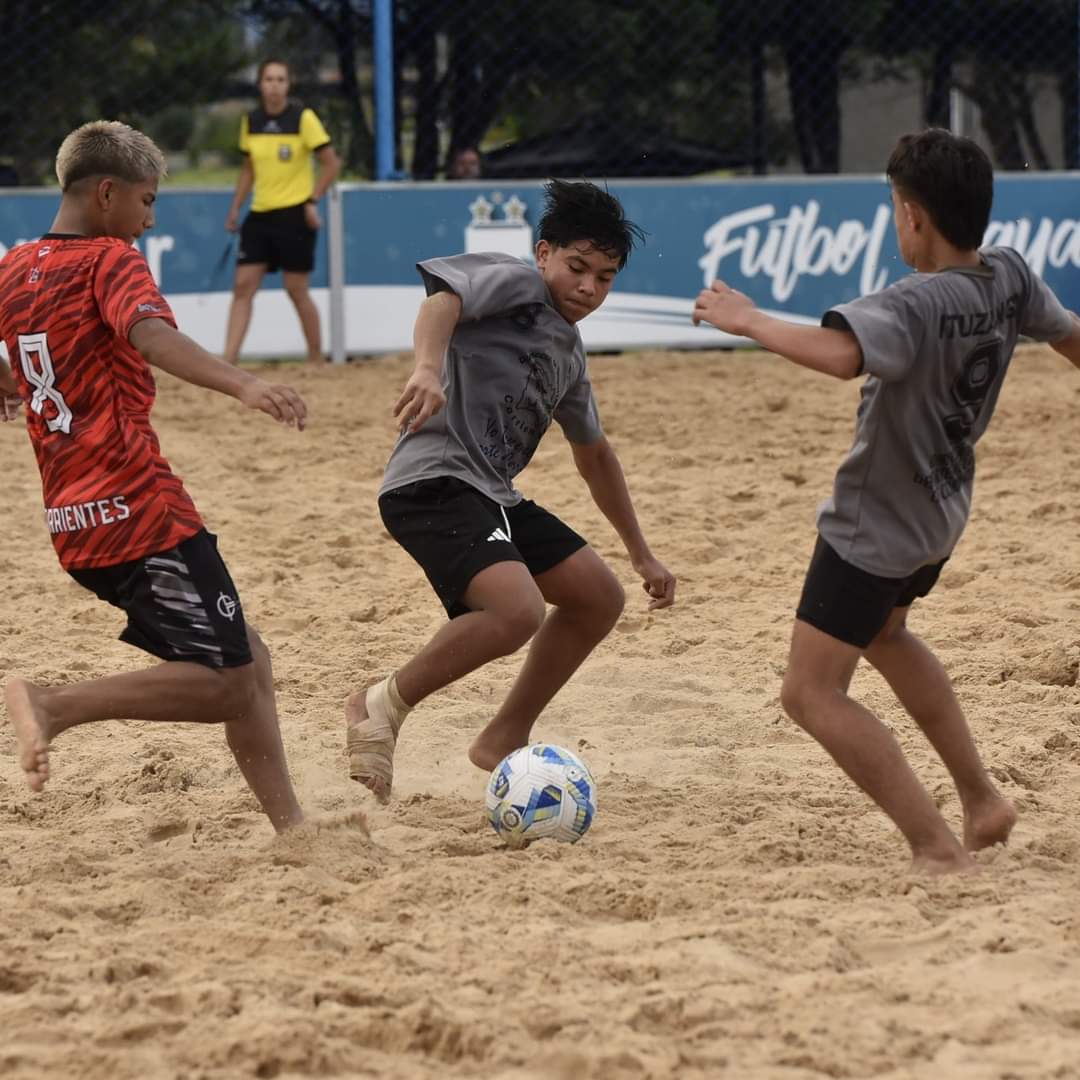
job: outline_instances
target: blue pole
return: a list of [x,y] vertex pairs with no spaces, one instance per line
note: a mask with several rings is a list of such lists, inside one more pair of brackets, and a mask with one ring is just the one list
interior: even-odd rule
[[374,34],[373,48],[374,60],[375,140],[375,172],[377,180],[393,179],[395,175],[393,24],[394,0],[374,0],[373,16]]

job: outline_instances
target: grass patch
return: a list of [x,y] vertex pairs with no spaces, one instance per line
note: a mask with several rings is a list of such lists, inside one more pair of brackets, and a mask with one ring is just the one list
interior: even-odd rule
[[162,187],[193,187],[210,186],[234,188],[239,170],[234,166],[217,166],[213,167],[187,168],[170,172],[163,182]]

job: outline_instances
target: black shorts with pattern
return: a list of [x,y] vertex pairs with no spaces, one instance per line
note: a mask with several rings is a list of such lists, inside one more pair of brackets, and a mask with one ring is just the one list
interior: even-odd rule
[[120,639],[164,660],[196,662],[213,668],[236,667],[253,662],[244,615],[234,584],[217,549],[216,537],[202,529],[173,548],[114,566],[67,571],[79,584],[127,614],[128,621]]

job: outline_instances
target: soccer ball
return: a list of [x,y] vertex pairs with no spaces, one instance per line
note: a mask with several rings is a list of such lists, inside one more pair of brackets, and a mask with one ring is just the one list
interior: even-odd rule
[[525,847],[531,841],[548,837],[571,843],[578,841],[589,829],[596,812],[596,786],[588,768],[576,755],[565,749],[550,744],[535,744],[514,750],[494,769],[488,782],[485,801],[489,820],[498,835],[511,848]]

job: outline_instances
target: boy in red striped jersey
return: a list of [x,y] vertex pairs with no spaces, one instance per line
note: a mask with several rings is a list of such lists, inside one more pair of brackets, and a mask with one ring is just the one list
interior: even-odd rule
[[55,166],[63,195],[53,227],[42,239],[14,248],[0,262],[0,331],[12,365],[0,368],[5,420],[11,417],[10,394],[21,395],[41,475],[48,527],[62,566],[76,581],[128,615],[122,639],[165,661],[148,669],[65,686],[43,687],[15,677],[4,689],[20,765],[32,790],[40,791],[49,776],[48,747],[55,735],[81,724],[114,718],[224,723],[226,738],[242,773],[277,832],[303,820],[290,780],[278,725],[269,653],[245,618],[231,578],[190,497],[164,457],[149,418],[156,391],[150,364],[197,385],[229,395],[289,426],[305,427],[306,407],[296,392],[225,364],[182,334],[133,242],[153,225],[157,187],[166,170],[163,154],[147,136],[119,122],[95,121],[72,132],[61,145]]

